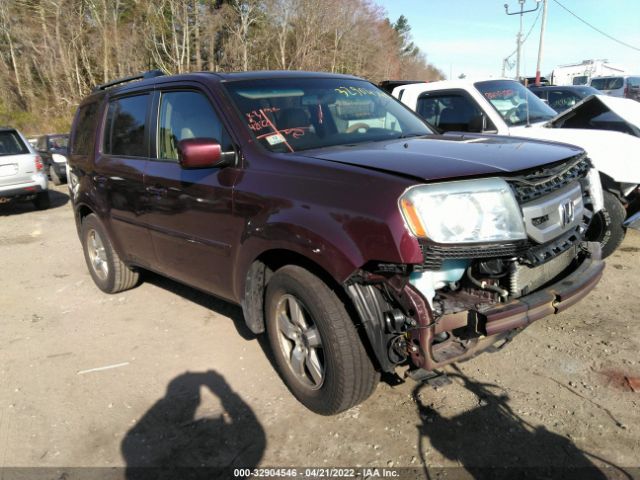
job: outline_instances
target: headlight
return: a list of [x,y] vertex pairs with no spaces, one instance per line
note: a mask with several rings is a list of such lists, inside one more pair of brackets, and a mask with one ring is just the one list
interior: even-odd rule
[[67,162],[67,158],[63,155],[54,153],[52,156],[53,161],[57,163],[65,163]]
[[525,239],[527,238],[519,206],[510,187],[504,180],[496,178],[460,181],[416,186],[407,190],[400,199],[400,208],[407,224],[414,235],[440,243],[475,243]]
[[596,213],[603,209],[604,204],[603,193],[599,172],[595,168],[591,168],[587,175],[587,179],[589,183],[589,190],[591,199],[593,203],[593,207],[594,213]]

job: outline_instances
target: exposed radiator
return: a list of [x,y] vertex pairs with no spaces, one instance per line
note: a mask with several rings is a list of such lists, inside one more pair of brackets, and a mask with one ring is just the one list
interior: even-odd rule
[[525,295],[533,291],[552,280],[568,267],[576,256],[578,249],[574,246],[561,254],[557,257],[543,264],[536,267],[530,268],[528,266],[514,263],[510,278],[510,295],[515,298]]

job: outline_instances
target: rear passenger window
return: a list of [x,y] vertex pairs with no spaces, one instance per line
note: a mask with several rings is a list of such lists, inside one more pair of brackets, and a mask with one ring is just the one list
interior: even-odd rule
[[145,127],[147,111],[150,96],[147,94],[122,98],[111,101],[109,105],[105,127],[104,153],[114,155],[124,156],[143,157],[148,155]]
[[91,103],[80,107],[77,118],[71,149],[71,154],[80,155],[89,155],[93,149],[94,143],[94,136],[96,127],[98,107],[98,103]]
[[190,91],[180,91],[162,93],[158,129],[158,159],[178,160],[177,146],[180,140],[195,138],[203,138],[214,139],[221,144],[222,150],[226,151],[231,149],[230,140],[213,108],[207,98],[201,93]]

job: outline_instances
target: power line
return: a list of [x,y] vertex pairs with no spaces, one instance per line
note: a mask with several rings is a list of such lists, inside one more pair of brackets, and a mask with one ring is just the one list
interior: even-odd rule
[[566,11],[580,21],[599,33],[616,42],[622,45],[637,51],[640,51],[640,48],[634,46],[617,39],[601,30],[596,27],[585,20],[563,5],[557,0],[552,0],[557,4]]
[[[524,44],[532,32],[540,16],[541,12],[541,10],[539,10],[537,15],[529,30],[522,41],[521,44],[522,45]],[[517,53],[517,47],[512,53],[505,58],[505,60],[507,60]]]

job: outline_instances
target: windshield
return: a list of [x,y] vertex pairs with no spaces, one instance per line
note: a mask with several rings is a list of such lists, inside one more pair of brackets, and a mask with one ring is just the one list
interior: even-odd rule
[[605,77],[601,78],[593,78],[591,81],[591,86],[596,89],[601,90],[609,90],[622,88],[624,82],[622,77]]
[[366,81],[336,78],[281,78],[231,82],[225,85],[251,133],[257,141],[269,150],[275,152],[291,152],[323,147],[370,142],[424,135],[433,133],[419,117],[381,90]]
[[69,139],[68,135],[56,135],[54,136],[50,136],[48,141],[50,149],[66,149],[68,145],[68,139]]
[[498,112],[509,126],[516,126],[549,120],[556,116],[556,112],[546,104],[526,87],[516,81],[508,80],[492,80],[474,83],[475,87],[479,90]]

